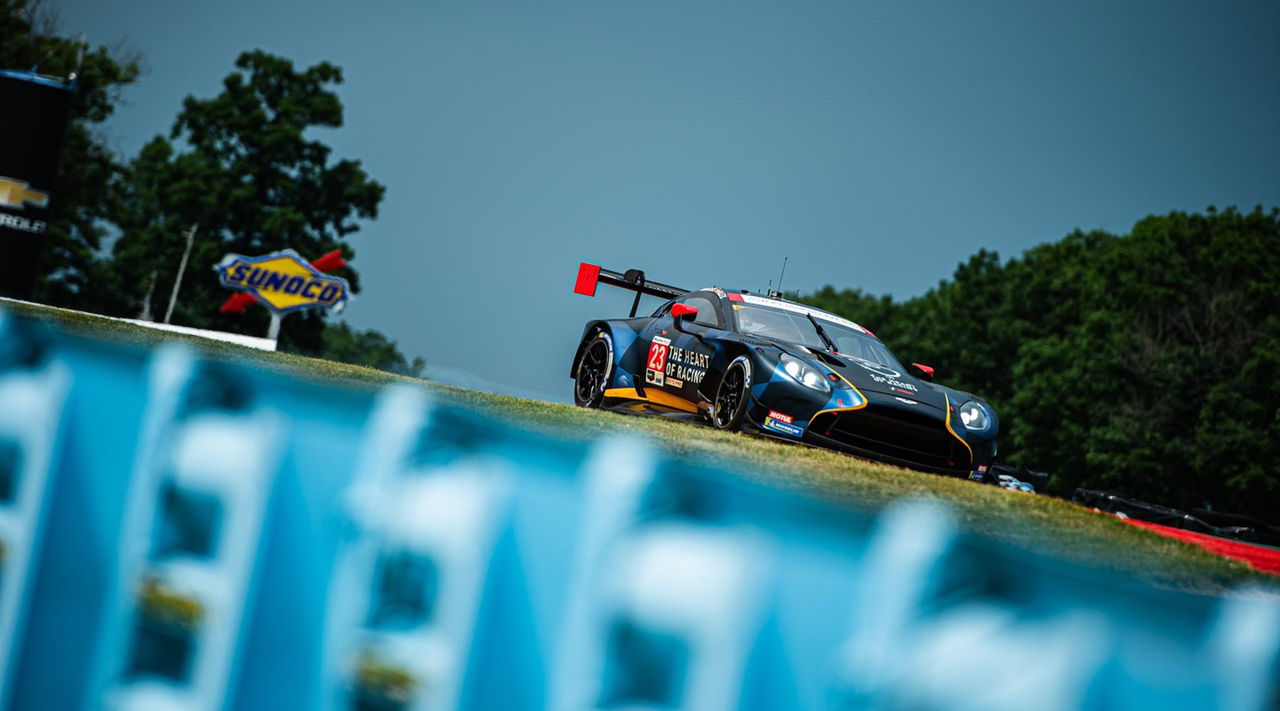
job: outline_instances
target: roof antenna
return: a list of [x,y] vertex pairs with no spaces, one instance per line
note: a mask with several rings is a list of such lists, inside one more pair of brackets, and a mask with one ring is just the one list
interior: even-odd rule
[[783,277],[785,274],[785,270],[789,257],[784,257],[784,263],[783,263],[779,279],[779,285],[776,291],[777,298],[781,298],[783,293],[782,288]]

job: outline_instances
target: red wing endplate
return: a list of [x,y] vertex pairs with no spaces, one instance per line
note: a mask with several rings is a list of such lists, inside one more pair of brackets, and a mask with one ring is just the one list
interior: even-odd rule
[[676,298],[690,292],[686,289],[648,280],[642,270],[632,269],[622,272],[606,269],[600,266],[583,262],[580,265],[574,289],[575,293],[591,296],[595,295],[597,285],[601,283],[636,292],[637,296],[630,315],[634,318],[641,294],[666,299]]

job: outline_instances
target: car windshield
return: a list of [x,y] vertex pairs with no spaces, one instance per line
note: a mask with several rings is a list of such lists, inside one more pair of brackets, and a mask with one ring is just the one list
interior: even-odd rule
[[744,303],[734,303],[733,307],[737,320],[739,331],[784,341],[802,344],[819,350],[829,349],[806,314],[812,314],[821,326],[824,333],[835,345],[838,353],[868,360],[905,373],[905,369],[892,353],[883,343],[850,325],[832,320],[833,317],[815,309],[794,306],[794,311],[760,304]]

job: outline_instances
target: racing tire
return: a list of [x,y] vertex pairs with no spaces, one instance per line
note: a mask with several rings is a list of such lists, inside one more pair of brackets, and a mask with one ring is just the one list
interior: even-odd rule
[[602,330],[598,330],[585,341],[574,379],[574,401],[577,406],[589,408],[598,408],[603,400],[604,392],[610,380],[613,366],[613,344],[610,334]]
[[751,364],[748,356],[742,355],[733,360],[727,368],[717,389],[711,412],[711,423],[717,430],[738,431],[744,418],[750,398],[751,386]]

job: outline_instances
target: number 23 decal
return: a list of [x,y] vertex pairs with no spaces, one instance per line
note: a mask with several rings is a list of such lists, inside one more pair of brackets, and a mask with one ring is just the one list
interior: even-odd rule
[[656,335],[651,342],[646,365],[646,382],[660,386],[664,384],[665,378],[665,369],[670,347],[670,340]]

